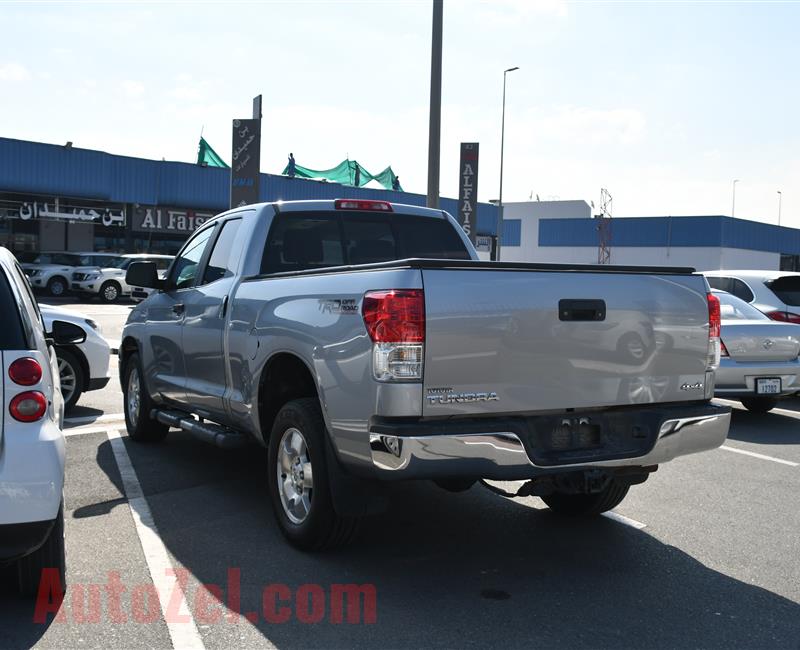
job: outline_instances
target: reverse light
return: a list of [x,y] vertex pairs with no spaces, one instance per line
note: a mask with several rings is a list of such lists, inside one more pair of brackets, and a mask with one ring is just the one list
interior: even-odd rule
[[346,210],[374,211],[385,212],[394,212],[390,202],[379,200],[347,199],[337,199],[334,203],[335,209]]
[[791,312],[785,311],[776,310],[776,311],[767,312],[766,315],[771,319],[776,321],[787,322],[791,323],[800,324],[800,315]]
[[421,380],[423,375],[425,328],[424,292],[420,289],[396,289],[398,290],[370,291],[365,294],[362,305],[362,314],[368,334],[373,342],[373,375],[378,381]]
[[721,341],[720,337],[721,329],[721,315],[720,302],[718,297],[712,293],[708,293],[707,297],[709,324],[708,337],[708,346],[707,369],[715,369],[719,364],[721,353]]
[[24,357],[17,359],[10,364],[8,371],[9,378],[17,385],[26,386],[32,386],[38,383],[42,377],[42,370],[41,366],[37,360],[31,357]]
[[9,409],[11,416],[15,419],[21,422],[34,422],[42,418],[45,414],[47,410],[47,400],[42,392],[36,391],[26,391],[15,396],[10,402]]

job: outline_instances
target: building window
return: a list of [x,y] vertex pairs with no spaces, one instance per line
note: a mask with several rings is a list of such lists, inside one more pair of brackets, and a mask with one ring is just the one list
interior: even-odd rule
[[780,261],[780,271],[791,271],[793,272],[800,271],[800,255],[795,255],[781,254]]

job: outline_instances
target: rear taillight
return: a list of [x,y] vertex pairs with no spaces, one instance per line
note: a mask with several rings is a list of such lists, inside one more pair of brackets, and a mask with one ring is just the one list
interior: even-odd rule
[[798,324],[800,324],[800,315],[791,312],[785,311],[781,311],[777,310],[775,311],[767,312],[767,316],[771,319],[776,321],[787,322]]
[[708,343],[707,369],[714,369],[718,366],[721,354],[720,344],[721,318],[720,302],[718,296],[708,292],[707,296],[709,327],[708,334],[709,338]]
[[365,294],[362,306],[362,314],[367,331],[373,343],[373,375],[378,381],[412,380],[421,380],[423,375],[425,324],[424,292],[420,289],[397,289],[399,290],[371,291]]
[[42,377],[42,367],[36,359],[29,357],[23,357],[16,360],[10,364],[8,371],[9,378],[15,383],[22,386],[32,386],[38,383]]
[[379,200],[347,199],[337,199],[334,203],[335,209],[348,210],[372,211],[387,212],[394,212],[390,202]]
[[720,356],[723,357],[729,357],[729,354],[725,345],[724,342],[720,341]]
[[17,395],[10,401],[9,410],[13,418],[21,422],[33,422],[42,418],[45,414],[47,410],[47,401],[44,395],[38,391],[27,391]]

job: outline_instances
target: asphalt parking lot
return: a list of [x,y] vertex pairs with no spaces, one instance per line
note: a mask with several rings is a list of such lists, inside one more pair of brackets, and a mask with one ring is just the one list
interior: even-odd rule
[[[538,498],[507,500],[477,486],[462,494],[449,494],[428,483],[394,486],[390,511],[363,523],[361,535],[351,547],[323,555],[304,555],[284,543],[270,513],[264,479],[265,456],[257,447],[225,453],[178,432],[159,445],[135,445],[126,438],[117,377],[103,391],[85,394],[67,425],[66,527],[69,591],[58,615],[35,623],[36,605],[13,596],[7,577],[0,590],[0,647],[289,647],[536,647],[555,645],[566,647],[798,647],[800,639],[800,513],[796,502],[800,481],[800,400],[790,400],[768,415],[753,415],[735,406],[731,434],[724,448],[666,464],[609,516],[579,521],[553,516]],[[74,305],[100,322],[108,339],[117,340],[129,306]],[[364,585],[362,607],[350,607],[340,621],[341,585]],[[150,585],[157,582],[168,613],[164,616]]]

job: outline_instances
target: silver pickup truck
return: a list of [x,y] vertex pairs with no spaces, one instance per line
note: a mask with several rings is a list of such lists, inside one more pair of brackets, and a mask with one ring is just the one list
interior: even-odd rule
[[173,426],[225,448],[256,442],[266,447],[268,487],[278,524],[289,541],[302,549],[321,549],[350,540],[360,516],[380,510],[386,503],[386,480],[431,479],[446,490],[464,490],[479,480],[523,480],[517,495],[538,495],[556,512],[594,515],[619,505],[631,485],[642,483],[661,464],[678,456],[719,447],[727,436],[731,410],[710,404],[719,354],[719,304],[703,277],[686,268],[549,265],[481,262],[455,220],[445,212],[379,201],[341,200],[263,204],[234,209],[206,223],[188,240],[163,280],[152,263],[131,263],[126,283],[158,290],[132,310],[122,336],[120,367],[127,430],[133,441],[162,441]]

